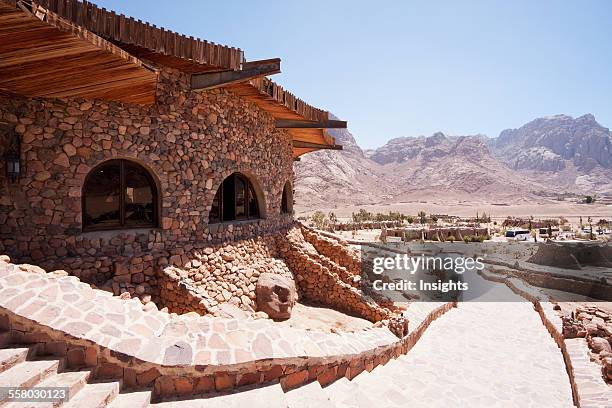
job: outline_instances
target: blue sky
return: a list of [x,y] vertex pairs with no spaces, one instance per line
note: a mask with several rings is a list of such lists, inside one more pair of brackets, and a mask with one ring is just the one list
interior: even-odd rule
[[378,1],[242,1],[92,0],[97,4],[179,32],[243,49],[248,60],[281,57],[283,72],[272,78],[309,103],[331,111],[349,123],[349,129],[363,148],[378,147],[393,137],[427,135],[439,131],[457,135],[483,133],[495,137],[502,129],[517,127],[539,116],[563,113],[576,116],[591,112],[603,126],[612,127],[612,2],[604,0],[576,1]]

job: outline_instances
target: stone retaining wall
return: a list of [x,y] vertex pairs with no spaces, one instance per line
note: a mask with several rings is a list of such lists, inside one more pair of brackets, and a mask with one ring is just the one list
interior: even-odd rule
[[[195,311],[218,315],[220,305],[230,304],[248,312],[254,312],[256,308],[255,288],[259,275],[264,272],[276,273],[295,280],[300,298],[325,305],[376,322],[395,318],[393,326],[401,338],[406,323],[398,318],[398,311],[391,302],[373,293],[366,293],[361,287],[367,288],[359,274],[361,262],[354,252],[340,242],[324,237],[297,224],[286,230],[252,239],[232,242],[190,251],[180,256],[171,257],[167,262],[171,265],[161,270],[160,305],[168,308],[170,312],[183,313]],[[318,252],[313,242],[326,253],[335,256],[333,260]],[[349,265],[350,272],[344,265]]]
[[505,260],[488,257],[483,262],[492,265],[498,265],[502,267],[501,269],[506,268],[508,273],[521,279],[532,285],[540,287],[554,289],[586,296],[607,301],[612,301],[612,283],[603,276],[598,280],[592,276],[584,274],[580,275],[574,272],[570,273],[564,272],[563,269],[550,267],[545,269],[538,265],[520,261],[516,261],[512,263]]
[[[282,247],[281,251],[289,268],[293,271],[300,292],[306,298],[364,318],[374,322],[393,318],[397,310],[390,301],[377,297],[372,293],[366,293],[361,288],[367,288],[367,284],[359,285],[360,289],[338,278],[347,270],[337,266],[331,268],[325,257],[317,252],[309,250],[308,243],[304,238],[303,231],[310,235],[310,240],[314,239],[311,232],[305,229],[294,228],[288,232],[287,239],[281,242]],[[363,283],[364,277],[355,276],[357,282]],[[351,262],[355,260],[351,257]]]
[[330,236],[321,234],[305,226],[302,226],[302,233],[306,241],[313,245],[318,252],[337,264],[343,266],[352,275],[357,276],[361,275],[361,267],[360,258],[356,251],[351,248],[346,242]]

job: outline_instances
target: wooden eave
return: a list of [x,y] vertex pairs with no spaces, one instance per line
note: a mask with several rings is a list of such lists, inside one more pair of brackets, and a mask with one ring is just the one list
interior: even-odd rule
[[22,3],[12,0],[0,0],[0,89],[17,94],[33,97],[74,97],[95,98],[143,104],[154,104],[157,78],[157,73],[140,60],[108,41],[70,22],[51,12],[32,14]]
[[[231,71],[242,72],[248,65],[241,50],[186,36],[99,7],[86,1],[70,0],[0,0],[0,90],[28,96],[96,98],[143,104],[154,104],[157,74],[150,64],[172,67],[191,74],[221,73]],[[255,77],[242,82],[221,85],[271,114],[275,120],[301,121],[319,124],[329,122],[329,114],[308,104],[265,77]],[[294,157],[323,148],[337,149],[335,141],[321,125],[286,129],[294,143],[315,147],[293,147]],[[237,76],[221,74],[221,78]]]
[[107,10],[87,1],[69,0],[38,0],[31,2],[50,11],[80,27],[90,31],[120,46],[139,58],[143,58],[162,65],[193,73],[204,72],[212,70],[239,70],[244,60],[243,52],[239,49],[218,44],[190,36],[186,36],[148,23]]
[[[256,105],[273,116],[275,120],[288,120],[318,122],[329,122],[329,112],[314,108],[266,77],[251,80],[243,83],[231,85],[226,88]],[[286,130],[292,138],[292,142],[299,141],[321,146],[317,148],[309,148],[293,147],[293,154],[294,158],[310,152],[324,148],[335,149],[337,148],[334,138],[329,135],[325,129],[317,128],[290,128]]]

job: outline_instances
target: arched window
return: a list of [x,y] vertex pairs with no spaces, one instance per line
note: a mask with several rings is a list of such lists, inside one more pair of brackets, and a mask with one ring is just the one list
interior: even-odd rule
[[216,223],[237,220],[255,219],[260,217],[259,204],[255,190],[250,180],[243,175],[238,173],[234,173],[223,181],[215,195],[209,217],[209,223]]
[[94,168],[86,177],[82,197],[83,230],[95,230],[150,227],[156,227],[158,223],[158,194],[156,185],[151,175],[145,168],[138,164],[127,160],[110,160]]
[[293,202],[292,195],[291,186],[289,182],[287,182],[283,188],[281,204],[281,213],[285,214],[289,214],[292,212]]

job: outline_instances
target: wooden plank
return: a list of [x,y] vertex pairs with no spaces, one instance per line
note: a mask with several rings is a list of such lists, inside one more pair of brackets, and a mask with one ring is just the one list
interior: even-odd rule
[[343,150],[343,147],[340,145],[335,145],[321,144],[304,141],[297,140],[293,140],[292,143],[293,147],[298,148],[309,148],[316,149],[339,150]]
[[281,120],[276,120],[275,125],[276,128],[306,129],[347,129],[347,121],[334,120],[320,121],[316,122],[295,120],[287,120],[279,119]]
[[[94,4],[87,2],[87,13],[77,13],[73,11],[86,2],[81,3],[77,0],[63,0],[59,2],[52,0],[36,0],[39,5],[79,26],[110,40],[139,46],[161,54],[169,55],[207,65],[214,61],[217,67],[232,70],[239,70],[241,61],[242,51],[236,48],[209,43],[204,46],[204,41],[150,25],[140,20],[127,19],[123,16],[99,7]],[[199,55],[189,52],[190,49],[201,49]],[[152,41],[153,37],[160,41]],[[122,27],[126,28],[126,33]]]
[[[115,45],[49,11],[45,11],[38,17],[28,11],[8,6],[4,1],[0,1],[0,88],[5,91],[32,97],[83,97],[122,101],[132,103],[154,104],[157,78],[157,73],[149,69],[137,59]],[[89,8],[84,8],[76,3],[65,0],[57,1],[57,8],[62,10],[77,21],[86,18]],[[118,28],[107,24],[107,29],[119,32]],[[42,16],[47,21],[40,21]]]
[[197,74],[192,74],[191,79],[191,90],[204,90],[216,88],[250,80],[262,76],[275,74],[281,72],[280,66],[281,60],[278,58],[269,60],[255,61],[243,64],[242,70],[236,71],[228,71]]

